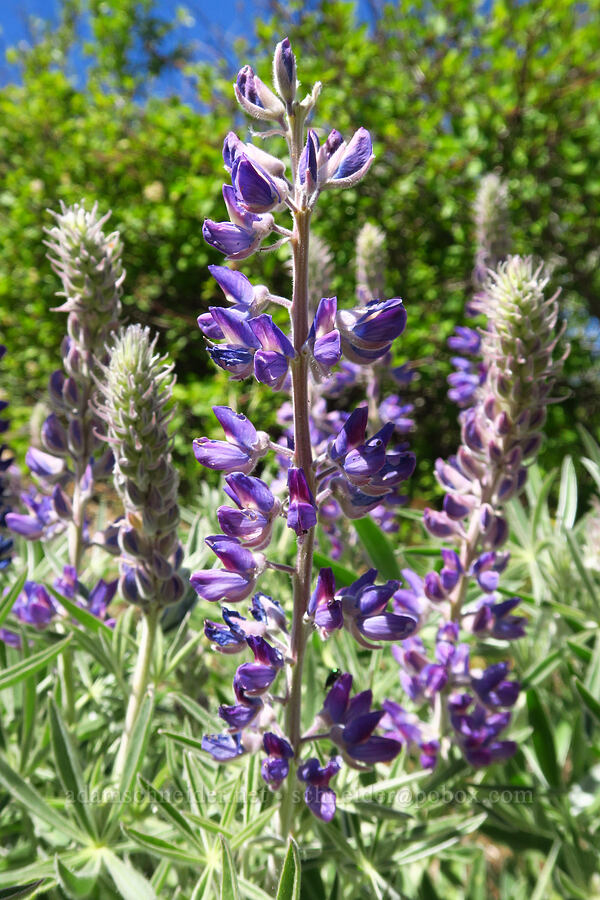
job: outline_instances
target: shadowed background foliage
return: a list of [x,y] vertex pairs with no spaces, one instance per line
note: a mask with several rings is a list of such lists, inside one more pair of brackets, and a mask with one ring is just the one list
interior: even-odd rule
[[[552,409],[542,464],[552,466],[578,442],[575,424],[598,419],[598,367],[590,334],[600,310],[600,64],[597,55],[599,2],[491,2],[478,8],[471,2],[374,3],[357,9],[353,2],[263,3],[253,33],[233,42],[214,29],[213,54],[189,40],[180,20],[166,21],[154,0],[63,0],[58,24],[38,22],[29,45],[10,52],[20,76],[0,89],[0,312],[2,340],[11,349],[3,362],[3,383],[11,399],[16,450],[28,443],[33,404],[44,400],[47,376],[57,364],[64,324],[62,315],[50,313],[57,284],[45,258],[43,227],[51,223],[46,209],[83,199],[113,210],[112,225],[122,233],[126,271],[125,315],[161,330],[161,341],[176,362],[180,411],[176,450],[189,480],[198,476],[189,448],[192,437],[212,430],[211,402],[229,402],[274,419],[271,398],[215,375],[194,320],[219,294],[205,267],[222,260],[202,242],[201,225],[204,217],[225,218],[219,190],[224,177],[220,145],[233,117],[247,137],[230,89],[239,65],[249,61],[266,78],[272,45],[287,33],[295,49],[306,89],[318,78],[322,81],[321,118],[347,135],[360,124],[373,131],[377,161],[359,191],[345,191],[342,203],[322,199],[315,230],[333,249],[336,273],[332,286],[342,305],[352,305],[354,293],[353,246],[363,222],[374,221],[387,232],[387,294],[403,296],[409,317],[397,359],[419,360],[419,377],[410,389],[417,406],[417,432],[412,441],[421,465],[421,487],[429,488],[433,458],[451,451],[457,440],[456,410],[445,400],[449,355],[444,342],[456,323],[464,322],[463,305],[471,290],[474,243],[471,206],[480,176],[494,170],[509,183],[514,251],[533,254],[552,263],[574,345],[560,393],[569,397]],[[286,294],[284,250],[244,263],[245,273]]]

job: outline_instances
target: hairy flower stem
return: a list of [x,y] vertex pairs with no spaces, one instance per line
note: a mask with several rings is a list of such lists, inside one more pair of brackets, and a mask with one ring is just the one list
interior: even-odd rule
[[154,603],[142,617],[141,624],[142,631],[137,660],[133,674],[131,690],[126,715],[125,724],[114,768],[114,780],[118,782],[122,776],[126,762],[132,733],[137,719],[140,707],[149,683],[150,668],[160,610]]
[[[315,490],[312,449],[309,426],[309,373],[307,352],[302,349],[308,336],[309,325],[308,256],[311,211],[302,209],[295,214],[295,226],[292,240],[293,262],[293,294],[291,315],[293,345],[298,355],[292,363],[292,396],[294,427],[295,465],[303,469],[311,491]],[[291,655],[294,660],[289,688],[289,698],[286,713],[286,735],[297,757],[301,741],[301,708],[303,663],[309,627],[303,622],[310,595],[314,537],[314,528],[307,533],[298,538],[296,569],[293,581],[293,613],[291,633]],[[286,838],[293,829],[294,810],[296,789],[293,777],[288,777],[281,806],[280,821],[282,837]],[[296,143],[293,139],[291,151],[292,159],[299,157]]]

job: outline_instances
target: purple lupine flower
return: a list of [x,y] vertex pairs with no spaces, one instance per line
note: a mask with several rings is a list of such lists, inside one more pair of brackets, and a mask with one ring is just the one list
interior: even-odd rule
[[260,214],[268,212],[281,203],[283,197],[275,182],[268,173],[260,165],[243,154],[239,154],[234,159],[231,172],[236,201],[244,208],[250,212]]
[[218,521],[224,533],[228,536],[237,538],[252,549],[262,549],[270,543],[273,522],[281,510],[281,503],[273,495],[265,482],[258,478],[246,475],[240,472],[233,472],[226,477],[226,492],[237,505],[237,509],[222,505],[217,511]]
[[37,540],[43,536],[49,539],[60,525],[51,497],[37,494],[31,489],[30,493],[21,493],[21,501],[30,511],[30,515],[10,512],[5,517],[6,526],[12,531],[28,540]]
[[207,751],[217,762],[227,762],[244,754],[245,750],[242,744],[241,735],[238,733],[231,734],[227,733],[224,734],[215,734],[203,736],[201,744],[203,750]]
[[401,667],[399,676],[401,684],[404,690],[415,703],[430,702],[446,685],[448,681],[448,672],[445,665],[438,663],[432,663],[425,654],[423,643],[420,638],[411,637],[402,642],[401,646],[392,647],[392,653]]
[[107,611],[116,593],[118,586],[118,578],[108,582],[101,578],[92,589],[89,594],[87,605],[87,609],[97,618],[101,619],[111,628],[114,624],[114,619],[107,618]]
[[276,45],[273,61],[273,72],[274,82],[277,90],[282,99],[288,104],[293,103],[296,93],[297,86],[296,63],[295,56],[292,50],[289,39],[286,37]]
[[384,714],[383,710],[371,711],[372,694],[370,690],[361,692],[350,699],[350,692],[352,684],[352,676],[347,673],[339,677],[329,691],[325,699],[323,708],[319,714],[319,718],[330,727],[329,737],[340,749],[345,757],[352,765],[353,761],[370,765],[379,762],[389,762],[400,752],[401,746],[398,741],[372,734]]
[[354,134],[348,144],[344,142],[340,133],[334,129],[330,134],[325,144],[320,148],[317,161],[319,172],[319,186],[331,188],[335,187],[344,188],[352,186],[362,179],[370,167],[374,158],[371,135],[366,129],[361,127]]
[[221,705],[218,710],[219,715],[233,732],[239,731],[251,724],[257,717],[264,707],[263,702],[260,697],[252,697],[246,696],[243,703],[233,705],[229,706]]
[[273,216],[269,214],[257,215],[245,209],[238,204],[233,187],[224,184],[223,189],[223,195],[231,221],[227,222],[218,222],[208,219],[203,224],[202,233],[206,242],[230,259],[235,260],[243,259],[253,254],[267,235],[273,230],[274,223]]
[[495,551],[486,551],[477,558],[472,565],[471,572],[475,576],[480,587],[487,593],[492,593],[498,587],[499,581],[499,576],[505,569],[508,563],[509,557],[509,553],[499,553]]
[[382,496],[394,490],[398,484],[410,476],[414,470],[416,463],[415,455],[402,449],[386,452],[387,446],[395,428],[391,422],[383,426],[377,434],[366,441],[366,428],[368,413],[365,407],[358,407],[348,418],[337,436],[328,449],[330,459],[338,465],[350,483],[365,494],[373,496]]
[[406,434],[414,429],[415,424],[411,414],[414,410],[414,405],[409,403],[407,404],[402,404],[398,395],[393,394],[383,399],[378,408],[379,415],[382,421],[388,421],[393,423],[398,434]]
[[487,667],[480,676],[471,675],[471,685],[483,705],[490,707],[499,707],[512,706],[516,702],[521,685],[515,681],[509,681],[505,677],[509,670],[509,664],[505,662],[500,662]]
[[318,759],[314,757],[308,759],[298,767],[297,778],[307,784],[304,797],[307,806],[315,816],[325,822],[331,822],[336,810],[336,794],[329,786],[330,781],[341,769],[341,757],[335,756],[325,766],[321,766]]
[[341,358],[340,334],[335,325],[337,306],[337,297],[331,297],[320,300],[306,343],[312,353],[313,372],[315,369],[319,377],[326,377]]
[[287,633],[287,621],[285,612],[281,604],[276,600],[262,593],[257,593],[252,597],[251,613],[256,622],[261,624],[269,628]]
[[226,568],[197,571],[191,575],[190,582],[201,598],[211,601],[226,600],[232,602],[240,602],[252,593],[258,576],[264,567],[264,557],[260,554],[256,555],[242,545],[238,539],[220,535],[206,537],[206,542]]
[[361,645],[371,649],[377,645],[370,642],[389,641],[398,641],[406,638],[417,628],[417,620],[411,616],[387,612],[386,609],[389,601],[399,586],[398,581],[390,580],[382,585],[374,585],[377,573],[376,569],[371,569],[349,586],[339,590],[335,597],[341,601],[344,625]]
[[309,194],[313,192],[318,183],[317,155],[319,150],[320,144],[318,136],[314,129],[309,129],[308,131],[306,143],[301,154],[298,167],[298,176],[301,184],[307,187]]
[[289,760],[293,758],[294,754],[293,750],[289,743],[284,739],[271,732],[266,732],[263,736],[263,745],[264,751],[268,754],[266,759],[261,763],[261,773],[263,778],[273,791],[279,788],[289,773]]
[[277,179],[283,178],[285,171],[285,164],[276,157],[268,153],[252,143],[245,143],[239,139],[237,135],[233,132],[229,132],[224,140],[223,147],[223,158],[225,167],[230,173],[237,156],[244,155],[256,162],[271,176]]
[[254,374],[258,381],[267,385],[273,390],[277,391],[282,389],[288,372],[289,362],[296,356],[295,351],[291,343],[284,333],[274,324],[271,315],[262,314],[251,320],[252,329],[260,344],[260,348],[254,353]]
[[258,460],[266,454],[269,446],[269,437],[265,432],[257,431],[251,422],[242,414],[235,413],[231,408],[224,406],[217,406],[212,408],[225,433],[226,441],[211,440],[205,437],[194,440],[193,447],[196,458],[201,464],[209,468],[229,473],[237,471],[247,474],[252,471]]
[[408,747],[415,746],[420,750],[420,763],[423,768],[435,768],[439,749],[439,740],[427,736],[428,730],[426,724],[419,720],[415,714],[407,712],[400,704],[390,700],[386,700],[381,704],[386,714],[380,723],[388,736],[401,743],[405,743]]
[[285,107],[275,94],[257,77],[250,65],[246,65],[239,71],[234,88],[236,98],[244,110],[250,115],[260,120],[281,121],[285,113]]
[[294,530],[298,536],[305,534],[317,524],[317,509],[313,495],[302,468],[290,467],[288,471],[289,505],[287,520],[288,527]]
[[58,613],[57,607],[44,586],[32,581],[25,581],[23,590],[17,598],[13,607],[13,614],[22,622],[33,626],[39,630],[44,629]]
[[474,699],[468,694],[450,695],[448,703],[450,711],[450,720],[462,750],[468,762],[475,767],[487,766],[496,761],[502,761],[514,755],[517,749],[517,744],[511,740],[500,741],[496,740],[501,731],[509,724],[511,716],[508,711],[490,711],[480,704],[476,704],[470,713],[469,711]]
[[406,323],[406,311],[401,299],[395,298],[383,301],[374,300],[353,310],[339,310],[337,314],[337,323],[341,337],[342,349],[346,358],[355,363],[362,365],[369,364],[385,355],[390,349],[392,343],[404,330]]
[[332,632],[343,627],[342,603],[340,599],[335,597],[335,582],[332,568],[322,568],[319,572],[316,585],[308,604],[307,614],[323,638],[328,638]]
[[479,333],[473,329],[465,326],[456,326],[454,334],[448,338],[447,343],[450,349],[458,353],[464,353],[472,355],[476,355],[479,353],[481,344],[481,337]]
[[510,614],[521,602],[521,598],[513,597],[496,603],[493,594],[492,597],[483,599],[475,613],[471,625],[472,631],[476,634],[486,632],[498,640],[513,640],[524,636],[527,623],[527,618],[523,616],[514,616]]
[[401,569],[402,576],[408,587],[400,587],[394,592],[393,599],[393,606],[395,611],[399,613],[407,613],[411,616],[416,619],[419,625],[423,623],[430,609],[431,605],[424,589],[424,581],[412,570],[408,568]]
[[235,611],[222,608],[224,623],[217,623],[207,619],[204,623],[204,634],[215,646],[221,653],[238,653],[247,648],[246,637],[247,633],[240,623],[246,619]]

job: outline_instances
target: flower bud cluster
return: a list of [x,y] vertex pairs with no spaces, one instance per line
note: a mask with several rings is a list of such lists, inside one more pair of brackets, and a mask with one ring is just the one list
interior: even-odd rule
[[[498,738],[509,723],[519,692],[519,683],[508,679],[509,662],[495,663],[482,671],[469,668],[470,644],[459,641],[461,629],[476,640],[512,641],[525,635],[526,618],[513,614],[521,598],[499,599],[496,593],[509,556],[500,549],[508,537],[508,526],[503,511],[504,504],[523,489],[527,475],[527,465],[539,450],[548,402],[552,402],[551,391],[566,354],[556,359],[558,307],[557,294],[547,299],[545,292],[548,280],[541,266],[535,267],[531,259],[514,256],[499,264],[478,296],[479,309],[488,319],[480,333],[467,329],[458,330],[454,343],[474,354],[478,349],[485,361],[485,378],[475,387],[460,415],[462,442],[457,454],[446,461],[436,461],[436,476],[445,493],[442,512],[425,509],[423,520],[429,534],[455,544],[441,550],[441,569],[430,572],[422,579],[407,569],[402,574],[409,587],[395,592],[394,609],[418,616],[421,622],[434,615],[440,620],[433,659],[429,658],[419,637],[403,641],[395,653],[401,666],[401,683],[414,704],[447,710],[436,718],[450,722],[456,742],[471,765],[482,766],[514,754],[516,743]],[[390,707],[388,724],[392,732],[403,727],[405,710]],[[417,731],[411,741],[419,746]],[[420,730],[422,722],[411,724]]]
[[[111,213],[99,217],[96,204],[88,211],[81,203],[70,207],[62,206],[60,213],[53,213],[57,224],[47,230],[51,264],[62,282],[64,302],[55,311],[68,313],[67,332],[62,345],[63,367],[52,374],[49,383],[49,400],[52,411],[43,424],[41,434],[43,449],[32,447],[27,452],[26,461],[31,471],[40,482],[44,493],[50,496],[53,509],[46,522],[31,514],[13,514],[9,522],[12,530],[29,539],[48,537],[60,524],[75,523],[77,548],[70,553],[75,562],[80,555],[82,533],[85,523],[85,509],[93,494],[95,482],[108,477],[112,470],[112,453],[101,453],[101,444],[95,434],[96,422],[91,401],[94,387],[93,377],[98,361],[104,361],[106,343],[112,330],[117,327],[121,306],[120,300],[125,273],[121,261],[122,246],[117,232],[106,234],[103,228]],[[71,495],[64,490],[72,483]]]
[[177,498],[178,478],[172,459],[168,424],[172,416],[169,406],[173,385],[172,368],[156,351],[157,336],[152,339],[148,328],[133,325],[117,334],[110,349],[110,363],[100,366],[101,377],[97,378],[100,395],[96,408],[105,432],[102,436],[114,453],[114,484],[123,504],[125,515],[119,526],[118,541],[121,557],[120,592],[126,600],[145,609],[168,606],[180,599],[185,589],[180,572],[183,552],[177,536],[179,513]]
[[473,273],[473,283],[476,290],[482,289],[487,281],[489,269],[496,269],[498,265],[510,252],[510,234],[508,208],[509,197],[507,184],[496,174],[490,172],[481,179],[473,206],[476,235],[476,248],[475,265]]

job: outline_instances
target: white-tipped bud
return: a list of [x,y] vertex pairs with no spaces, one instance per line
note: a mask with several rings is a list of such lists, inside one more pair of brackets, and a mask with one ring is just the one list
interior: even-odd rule
[[297,86],[296,60],[287,36],[284,40],[277,44],[274,55],[273,64],[273,81],[277,91],[286,104],[290,105],[295,101]]

